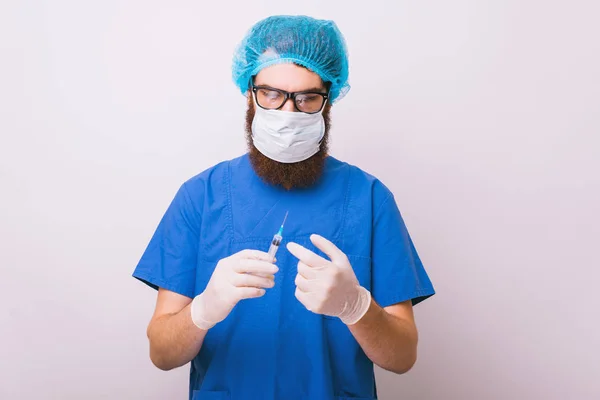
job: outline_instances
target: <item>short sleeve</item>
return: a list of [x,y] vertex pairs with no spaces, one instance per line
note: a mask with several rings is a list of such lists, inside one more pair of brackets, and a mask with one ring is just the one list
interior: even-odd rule
[[154,289],[163,288],[191,298],[194,297],[200,223],[201,219],[196,204],[202,204],[201,194],[196,189],[191,196],[190,191],[184,183],[178,191],[158,225],[149,243],[133,273],[134,277],[145,283]]
[[436,293],[414,246],[396,203],[392,194],[388,191],[380,205],[375,211],[373,223],[372,244],[372,296],[380,306],[385,307],[401,302],[410,300],[414,306]]

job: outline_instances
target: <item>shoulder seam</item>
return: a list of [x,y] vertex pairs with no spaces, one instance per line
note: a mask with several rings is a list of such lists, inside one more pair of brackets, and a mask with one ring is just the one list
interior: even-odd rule
[[386,205],[389,200],[394,198],[394,197],[393,193],[390,192],[377,209],[374,215],[374,218],[376,221],[382,208]]

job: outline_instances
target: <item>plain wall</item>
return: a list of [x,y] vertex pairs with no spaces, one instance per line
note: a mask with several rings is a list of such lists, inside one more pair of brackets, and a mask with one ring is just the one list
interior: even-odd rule
[[162,373],[150,363],[145,331],[157,294],[130,275],[180,183],[219,161],[243,154],[245,100],[231,82],[230,63],[235,46],[254,22],[270,14],[289,13],[334,19],[346,37],[350,54],[352,91],[333,108],[332,154],[377,176],[391,188],[438,294],[414,309],[420,333],[419,359],[414,369],[402,377],[377,370],[381,399],[600,399],[599,255],[600,153],[600,4],[596,1],[305,1],[301,2],[103,1],[3,1],[0,7],[0,399],[144,399],[187,398],[189,366]]

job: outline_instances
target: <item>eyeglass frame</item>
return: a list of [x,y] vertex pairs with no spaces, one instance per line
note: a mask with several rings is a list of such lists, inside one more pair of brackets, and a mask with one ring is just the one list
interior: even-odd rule
[[[321,112],[324,108],[329,98],[329,90],[325,93],[312,90],[293,92],[288,92],[284,90],[275,88],[265,85],[254,85],[254,80],[251,83],[251,88],[254,95],[254,99],[257,105],[263,109],[268,110],[278,110],[282,108],[287,102],[291,98],[293,102],[295,109],[299,112],[307,114],[315,114]],[[300,94],[317,94],[323,96],[323,103],[319,110],[313,112],[309,112],[303,111],[299,109],[296,103],[296,96]],[[275,108],[266,108],[260,105],[258,101],[256,91],[260,89],[271,90],[284,95],[284,99],[282,103],[279,107]]]

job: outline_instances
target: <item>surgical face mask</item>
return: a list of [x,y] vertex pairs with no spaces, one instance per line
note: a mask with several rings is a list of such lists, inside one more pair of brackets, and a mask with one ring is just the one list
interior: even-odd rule
[[325,132],[325,123],[321,112],[313,114],[275,110],[266,110],[257,106],[252,125],[252,136],[254,145],[262,154],[271,159],[283,163],[294,163],[306,160],[318,152]]

